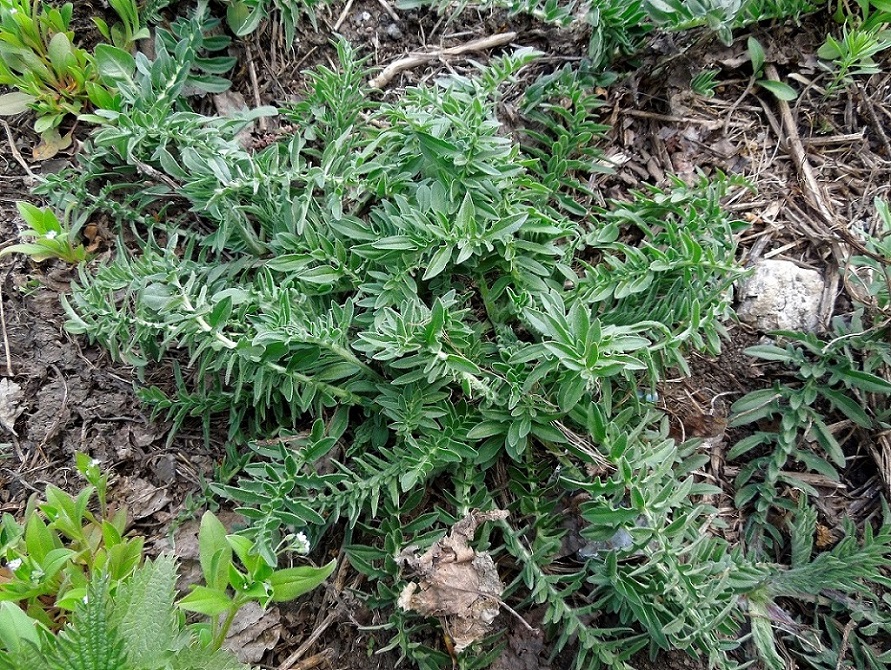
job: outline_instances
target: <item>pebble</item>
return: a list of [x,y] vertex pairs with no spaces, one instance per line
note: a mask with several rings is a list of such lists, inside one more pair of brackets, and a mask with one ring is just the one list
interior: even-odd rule
[[818,329],[822,296],[825,284],[822,275],[817,271],[803,268],[790,261],[769,259],[760,261],[755,265],[751,275],[738,282],[737,293],[740,303],[736,310],[739,319],[763,331],[780,330],[790,330],[812,332]]
[[392,23],[387,26],[386,31],[387,36],[394,41],[400,40],[404,36],[396,23]]

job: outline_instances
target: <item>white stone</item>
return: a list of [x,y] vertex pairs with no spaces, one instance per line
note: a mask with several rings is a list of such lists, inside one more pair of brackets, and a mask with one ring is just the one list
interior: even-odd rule
[[738,282],[737,293],[740,303],[736,311],[741,321],[752,325],[764,331],[780,330],[814,331],[819,323],[819,308],[824,289],[824,280],[819,272],[803,268],[790,261],[778,260],[762,260],[755,265],[753,274]]

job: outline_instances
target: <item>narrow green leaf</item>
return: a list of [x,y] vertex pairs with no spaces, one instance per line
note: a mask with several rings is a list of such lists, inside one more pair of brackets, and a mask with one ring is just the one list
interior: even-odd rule
[[429,280],[440,274],[447,266],[451,258],[452,250],[451,246],[445,245],[435,252],[423,276],[423,280]]

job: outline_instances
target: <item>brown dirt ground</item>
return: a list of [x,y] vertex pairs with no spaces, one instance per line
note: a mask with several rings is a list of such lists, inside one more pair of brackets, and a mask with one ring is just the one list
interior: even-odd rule
[[[117,474],[116,496],[132,510],[135,530],[163,545],[169,527],[224,458],[223,436],[214,436],[208,449],[197,426],[187,427],[168,446],[166,425],[150,419],[133,394],[133,372],[112,363],[103,351],[65,333],[58,297],[71,277],[63,266],[13,256],[0,259],[5,352],[0,349],[0,375],[17,383],[24,391],[15,433],[0,435],[0,510],[18,514],[30,494],[51,483],[70,488],[80,486],[71,466],[74,451],[87,451]],[[832,276],[837,270],[838,233],[817,214],[813,198],[784,144],[788,136],[776,101],[762,90],[749,90],[744,34],[730,48],[706,39],[670,44],[671,58],[665,59],[665,43],[644,54],[634,74],[603,92],[602,120],[612,127],[602,148],[618,167],[614,174],[599,176],[591,182],[605,198],[622,198],[642,184],[666,185],[669,173],[692,179],[696,170],[746,175],[757,186],[754,193],[740,192],[727,205],[753,225],[741,240],[744,263],[760,257],[785,258]],[[872,198],[888,196],[891,149],[884,128],[891,127],[891,75],[864,78],[837,98],[826,102],[815,87],[823,77],[813,56],[825,33],[826,22],[817,17],[798,27],[787,25],[753,28],[782,75],[793,75],[801,95],[790,110],[835,224],[873,220]],[[498,12],[465,12],[449,23],[426,10],[400,11],[396,22],[380,2],[359,0],[345,13],[340,32],[367,54],[371,65],[383,65],[411,51],[455,44],[509,29],[519,33],[514,44],[537,47],[547,54],[520,85],[542,68],[561,64],[584,50],[580,37]],[[281,640],[264,659],[264,667],[367,669],[396,667],[397,655],[370,653],[385,644],[388,635],[359,630],[356,624],[383,624],[380,613],[365,611],[349,592],[355,576],[342,574],[343,590],[320,591],[295,605],[280,608]],[[670,413],[677,435],[712,437],[724,435],[727,408],[738,395],[767,384],[764,371],[741,352],[761,335],[736,325],[720,359],[692,356],[693,379],[662,384],[660,404]],[[318,31],[302,31],[293,51],[284,50],[278,31],[259,33],[237,49],[243,65],[234,77],[235,86],[249,102],[281,102],[299,97],[305,68],[333,60],[332,38],[343,4],[322,12]],[[12,244],[19,234],[14,202],[28,198],[30,180],[19,160],[36,142],[29,117],[11,119],[9,139],[0,133],[0,242]],[[831,531],[847,511],[861,520],[875,511],[878,495],[889,483],[867,454],[840,487],[817,481],[825,491],[821,522]],[[493,667],[539,670],[564,668],[564,654],[549,662],[548,644],[505,616],[504,625],[510,632],[504,657]],[[732,469],[721,456],[732,441],[716,439],[708,476],[729,491],[723,503],[732,533],[738,513],[732,506]],[[470,71],[467,58],[455,58],[407,71],[393,81],[385,96],[447,70]],[[639,669],[700,670],[704,666],[678,653],[650,661],[641,656]],[[719,68],[717,94],[708,99],[690,92],[691,76],[707,68]],[[28,162],[34,173],[60,168],[71,152],[44,163]],[[826,301],[824,324],[844,303],[843,291],[834,286],[838,301]],[[286,661],[318,629],[325,629],[299,660]],[[99,8],[100,2],[78,3],[81,16]],[[859,445],[845,445],[851,454]]]

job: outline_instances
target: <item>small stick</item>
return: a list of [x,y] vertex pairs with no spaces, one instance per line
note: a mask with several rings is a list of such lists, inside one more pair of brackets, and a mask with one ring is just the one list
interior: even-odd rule
[[397,22],[401,20],[399,16],[394,9],[387,0],[378,0],[379,3],[391,18],[392,20]]
[[530,632],[535,633],[540,633],[539,629],[532,626],[517,612],[503,601],[499,600],[499,605],[508,612],[515,617],[518,622]]
[[[787,101],[777,99],[780,114],[786,135],[786,146],[801,177],[805,187],[805,195],[809,202],[820,214],[827,225],[832,226],[836,220],[826,202],[825,195],[817,181],[812,167],[804,149],[793,117]],[[770,80],[780,82],[776,68],[769,63],[765,68],[765,73]]]
[[858,96],[866,109],[870,120],[872,129],[878,134],[886,154],[885,160],[891,160],[891,144],[888,137],[884,131],[882,124],[879,120],[872,102],[862,86],[858,82],[857,89]]
[[[252,86],[255,107],[259,108],[262,106],[256,69],[253,61],[253,57],[249,46],[245,46],[248,65],[248,71]],[[257,126],[259,130],[265,132],[268,128],[267,120],[265,116],[260,116],[257,120]]]
[[279,666],[279,670],[295,670],[293,666],[331,625],[339,619],[339,614],[335,608],[301,645],[298,649],[294,652]]
[[453,47],[438,50],[424,54],[413,54],[395,61],[384,68],[381,73],[369,81],[369,85],[373,88],[383,88],[397,75],[401,72],[443,57],[461,55],[468,52],[481,51],[508,44],[518,36],[516,32],[508,32],[472,40],[464,44]]
[[289,668],[285,668],[282,670],[310,670],[320,665],[325,662],[330,660],[332,653],[332,649],[327,649],[306,659]]
[[26,172],[29,177],[34,180],[37,180],[37,175],[33,173],[29,166],[20,153],[17,148],[9,126],[6,121],[2,121],[6,134],[8,140],[9,146],[14,158]]
[[336,22],[333,27],[333,31],[338,31],[352,8],[354,0],[348,0],[344,8]]
[[180,190],[181,186],[167,175],[157,170],[153,167],[143,162],[136,159],[133,159],[132,161],[138,172],[147,177],[163,183],[176,192]]
[[[0,328],[2,328],[2,335],[6,359],[6,366],[7,376],[11,377],[14,375],[11,361],[10,347],[8,339],[6,322],[5,317],[5,312],[3,303],[2,282],[0,282]],[[9,273],[5,276],[8,277]]]
[[687,123],[707,126],[711,129],[717,129],[723,123],[716,119],[701,119],[690,117],[683,117],[672,115],[667,115],[641,110],[624,110],[623,113],[632,117],[648,119],[670,123]]

